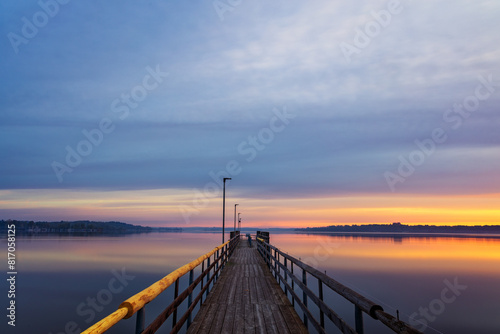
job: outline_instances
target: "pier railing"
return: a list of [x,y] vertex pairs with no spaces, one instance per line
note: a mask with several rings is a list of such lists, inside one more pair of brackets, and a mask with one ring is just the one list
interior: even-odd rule
[[[203,304],[203,294],[206,298],[210,290],[210,286],[217,280],[220,271],[224,266],[233,252],[239,241],[239,234],[236,234],[233,238],[193,261],[179,268],[147,288],[126,300],[119,305],[118,310],[109,315],[86,330],[81,334],[98,334],[103,333],[123,319],[129,319],[136,313],[136,334],[155,333],[172,314],[172,328],[170,333],[177,333],[187,321],[189,328],[192,318],[192,313],[198,303]],[[152,323],[145,328],[145,311],[146,305],[157,297],[174,283],[174,299]],[[179,279],[189,273],[189,285],[183,292],[179,294]],[[177,320],[177,309],[180,304],[184,302],[187,297],[188,301],[188,308],[184,314]],[[193,270],[201,264],[201,272],[195,279]],[[200,283],[201,285],[200,292],[193,298],[193,292]]]
[[[382,307],[316,269],[274,247],[261,238],[257,237],[258,250],[287,296],[290,295],[293,305],[297,304],[303,312],[303,321],[307,328],[310,322],[318,333],[326,333],[325,326],[325,315],[342,333],[357,334],[364,334],[363,313],[365,313],[374,319],[378,320],[396,333],[405,334],[423,334],[404,322],[385,312]],[[353,328],[342,319],[324,300],[323,287],[327,287],[353,304],[355,319],[355,327]],[[307,281],[307,274],[317,279],[317,295],[310,288],[312,283]],[[308,306],[309,301],[313,302],[319,308],[319,318],[313,315]],[[297,288],[302,291],[302,297],[296,292]],[[294,269],[299,269],[298,274]]]

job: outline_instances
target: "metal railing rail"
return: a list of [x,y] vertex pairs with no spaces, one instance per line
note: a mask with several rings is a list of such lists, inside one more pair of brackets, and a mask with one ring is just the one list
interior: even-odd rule
[[[382,307],[356,292],[340,283],[314,268],[274,247],[261,238],[257,238],[257,247],[260,254],[280,285],[283,284],[283,289],[287,297],[290,293],[293,307],[297,303],[304,314],[303,321],[307,328],[310,322],[319,333],[326,333],[325,328],[325,316],[332,321],[332,323],[340,329],[342,333],[359,334],[364,334],[363,316],[363,312],[371,316],[373,319],[378,320],[396,333],[405,334],[423,334],[404,322],[385,312]],[[323,289],[324,285],[334,292],[346,299],[354,305],[355,317],[355,330],[350,326],[334,311],[323,301]],[[311,275],[317,279],[318,287],[318,295],[309,289],[307,279],[307,273]],[[319,309],[319,320],[314,317],[308,307],[308,299],[312,301]],[[294,272],[294,266],[299,267],[302,271],[302,280]],[[302,291],[302,299],[295,291],[295,286],[298,286]],[[279,257],[283,258],[282,263]]]
[[[137,313],[136,326],[135,334],[155,333],[171,314],[172,316],[172,328],[171,333],[177,333],[187,320],[189,326],[191,322],[192,312],[198,303],[203,304],[203,293],[207,297],[210,290],[210,285],[214,283],[218,278],[220,272],[232,254],[239,241],[239,234],[233,238],[193,261],[177,269],[155,283],[121,303],[117,310],[82,332],[82,334],[100,334],[105,332],[113,326],[123,319],[128,319]],[[173,284],[175,284],[174,299],[156,319],[145,329],[145,306]],[[179,279],[189,272],[189,286],[179,295]],[[177,319],[177,307],[188,297],[188,309],[178,321]],[[194,279],[194,269],[202,264],[201,273]],[[200,291],[197,296],[193,298],[193,290],[201,283]],[[213,256],[213,262],[210,261]]]

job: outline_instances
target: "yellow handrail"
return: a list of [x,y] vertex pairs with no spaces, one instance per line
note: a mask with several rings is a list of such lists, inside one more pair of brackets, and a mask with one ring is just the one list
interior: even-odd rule
[[119,309],[98,322],[81,333],[82,334],[92,333],[93,334],[100,334],[105,332],[121,320],[127,315],[127,309],[125,308],[119,308]]
[[110,328],[121,320],[129,318],[151,301],[176,281],[176,280],[195,268],[205,260],[211,256],[217,251],[229,244],[231,240],[230,240],[215,248],[211,251],[201,256],[195,260],[177,269],[166,276],[140,292],[129,298],[120,304],[118,310],[109,315],[82,332],[81,334],[100,334],[105,332]]

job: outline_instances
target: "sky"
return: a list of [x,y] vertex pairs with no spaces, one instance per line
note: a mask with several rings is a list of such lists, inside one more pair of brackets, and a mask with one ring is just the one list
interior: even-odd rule
[[298,227],[369,223],[448,224],[500,224],[500,20],[500,3],[494,0],[472,1],[295,1],[226,0],[188,1],[84,1],[70,0],[10,1],[0,3],[0,219],[58,220],[113,220],[152,226],[221,226],[222,217],[222,178],[231,177],[226,182],[226,224],[234,223],[234,203],[245,227]]

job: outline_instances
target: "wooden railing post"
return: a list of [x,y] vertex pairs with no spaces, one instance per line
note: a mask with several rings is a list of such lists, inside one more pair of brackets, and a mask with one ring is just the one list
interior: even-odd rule
[[[192,283],[193,285],[194,277],[194,269],[192,269],[189,274],[189,285],[190,287]],[[188,297],[188,308],[190,308],[192,304],[192,292],[191,292]],[[192,318],[192,313],[189,313],[188,319],[187,322],[187,327],[189,328],[190,324],[191,326]]]
[[[320,301],[323,301],[323,285],[322,281],[318,278],[318,293]],[[323,329],[325,328],[324,313],[320,308],[320,325]]]
[[[302,269],[302,282],[307,289],[307,273],[305,269]],[[306,308],[306,310],[308,305],[307,300],[307,295],[305,289],[303,292],[303,299],[302,301],[304,305]],[[308,328],[308,319],[305,313],[304,313],[303,317],[303,321],[306,327],[307,330]]]
[[362,310],[356,304],[355,307],[355,329],[358,334],[364,334],[363,314]]
[[[284,272],[285,282],[288,283],[288,279],[287,268],[288,270],[287,263],[287,259],[285,256],[284,261],[284,265],[286,269],[285,271],[284,269]],[[288,299],[288,291],[286,283],[284,287],[285,295]]]
[[[178,297],[179,285],[179,279],[177,279],[175,283],[174,292],[174,300]],[[177,308],[175,308],[173,313],[172,328],[174,328],[174,327],[177,322]]]
[[278,250],[278,257],[277,255],[278,261],[278,276],[281,277],[281,273],[280,258],[280,253]]
[[274,251],[274,267],[275,275],[275,279],[278,280],[278,265],[277,260],[278,262],[278,257],[276,249]]
[[[202,273],[201,286],[200,291],[202,291],[204,287],[203,278],[204,280],[204,274],[203,274],[205,270],[205,261],[202,262],[202,266],[201,273]],[[203,293],[201,293],[200,304],[200,308],[203,303]]]
[[[294,274],[293,264],[294,265],[293,261],[292,260],[291,262],[291,266],[292,282],[292,292],[296,291],[295,290],[295,286],[294,288],[295,283],[293,282],[295,282],[293,278]],[[295,307],[295,298],[294,298],[292,293],[291,292],[292,296],[292,306]]]
[[140,334],[144,331],[145,323],[145,307],[142,307],[141,309],[137,311],[136,320],[136,328],[135,332],[136,334]]
[[219,273],[218,274],[219,262],[219,251],[218,249],[215,255],[214,253],[214,262],[216,262],[216,267],[215,265],[216,273],[216,279],[218,279]]
[[[210,271],[212,270],[209,270],[206,278],[207,287],[206,294],[206,298],[208,298],[209,291],[210,289],[210,285],[209,281],[210,277]],[[207,260],[207,268],[210,268],[210,257],[208,257]]]
[[269,267],[270,271],[272,269],[271,260],[271,250],[269,246],[266,247],[268,252],[267,256],[269,261]]

